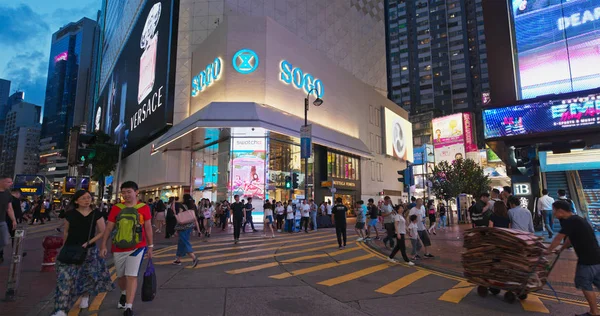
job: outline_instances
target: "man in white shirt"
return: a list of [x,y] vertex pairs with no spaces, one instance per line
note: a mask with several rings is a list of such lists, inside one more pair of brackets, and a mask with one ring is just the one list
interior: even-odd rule
[[538,199],[537,208],[537,214],[542,216],[544,223],[544,225],[548,233],[549,238],[552,239],[554,233],[552,228],[554,221],[553,215],[552,206],[555,200],[548,195],[548,190],[543,188],[542,193],[543,196]]
[[292,200],[289,200],[287,204],[286,213],[286,228],[288,233],[293,233],[295,225],[295,216],[292,204]]
[[332,215],[332,211],[333,207],[331,203],[331,201],[327,201],[327,207],[326,205],[327,211],[327,215],[330,216]]
[[[425,225],[426,215],[425,207],[423,205],[423,200],[419,198],[416,201],[416,206],[412,208],[409,212],[409,216],[413,215],[417,215],[417,228],[419,237],[423,243],[423,247],[425,254],[423,255],[427,258],[433,258],[434,256],[428,252],[428,247],[432,245]],[[416,257],[417,259],[421,259],[417,254]]]
[[299,233],[300,232],[302,231],[302,227],[304,226],[304,229],[305,233],[308,233],[308,227],[310,216],[310,212],[311,208],[310,204],[308,204],[306,199],[305,199],[300,207],[301,215],[301,220]]

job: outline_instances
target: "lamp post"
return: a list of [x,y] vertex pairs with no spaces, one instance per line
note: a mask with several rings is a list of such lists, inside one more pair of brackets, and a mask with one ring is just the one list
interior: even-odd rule
[[[304,169],[305,173],[304,182],[304,191],[305,199],[308,199],[308,156],[310,155],[305,155],[304,160]],[[314,86],[308,93],[304,101],[305,110],[304,115],[304,126],[307,127],[308,125],[308,119],[307,119],[309,108],[309,99],[310,95],[313,91],[317,91],[317,90]],[[313,105],[318,107],[318,106],[322,105],[323,101],[321,98],[317,97],[313,103]],[[311,145],[312,147],[312,143],[311,141]],[[312,134],[311,137],[312,139]]]
[[429,200],[430,194],[430,187],[428,184],[428,161],[430,156],[434,156],[433,152],[429,152],[430,148],[426,145],[425,146],[425,153],[426,153],[424,161],[425,165],[424,164],[425,170],[425,179],[424,184],[427,188],[427,200]]

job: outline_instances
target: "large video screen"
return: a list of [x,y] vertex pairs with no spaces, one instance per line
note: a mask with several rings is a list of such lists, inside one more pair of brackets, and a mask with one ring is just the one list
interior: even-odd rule
[[511,10],[513,17],[516,42],[520,92],[521,99],[528,99],[544,95],[573,92],[600,87],[600,15],[600,0],[511,0]]
[[408,121],[386,107],[384,110],[385,126],[385,134],[386,142],[385,146],[386,154],[393,157],[412,162],[414,160],[413,151],[413,143],[412,124]]
[[600,126],[600,94],[598,95],[592,95],[580,98],[570,99],[545,101],[492,109],[483,110],[484,134],[486,139],[503,137],[507,137],[549,132],[574,130]]
[[178,9],[176,5],[178,0],[147,0],[144,5],[127,40],[104,89],[101,93],[95,107],[93,122],[94,130],[102,130],[107,133],[116,144],[123,144],[125,156],[147,144],[171,126],[173,121],[173,113],[175,58],[176,54],[174,38],[177,22],[173,20],[173,15]]

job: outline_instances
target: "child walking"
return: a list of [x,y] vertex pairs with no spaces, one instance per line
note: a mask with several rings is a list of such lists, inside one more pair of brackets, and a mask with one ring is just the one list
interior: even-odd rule
[[421,245],[419,239],[418,233],[417,222],[418,220],[416,215],[412,215],[409,217],[410,223],[407,229],[410,240],[411,240],[412,248],[411,256],[412,256],[411,260],[417,260],[421,257],[418,254],[421,249]]

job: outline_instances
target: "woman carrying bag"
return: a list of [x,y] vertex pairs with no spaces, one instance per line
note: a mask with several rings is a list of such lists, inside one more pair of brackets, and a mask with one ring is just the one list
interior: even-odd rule
[[57,280],[54,308],[54,316],[66,316],[78,296],[82,295],[80,308],[89,308],[89,297],[97,295],[98,293],[111,291],[114,287],[110,278],[110,274],[106,266],[104,259],[100,258],[95,242],[102,238],[105,227],[105,222],[100,212],[91,208],[92,198],[89,192],[85,190],[79,190],[74,194],[71,205],[72,209],[65,212],[64,235],[65,242],[57,258],[56,264]]
[[196,207],[194,201],[189,194],[184,194],[184,205],[185,210],[176,215],[177,224],[175,228],[178,232],[178,241],[175,261],[172,263],[175,265],[181,265],[181,258],[188,255],[193,259],[192,267],[196,267],[198,263],[198,259],[194,253],[190,240],[194,228],[199,231],[199,225],[196,216]]

